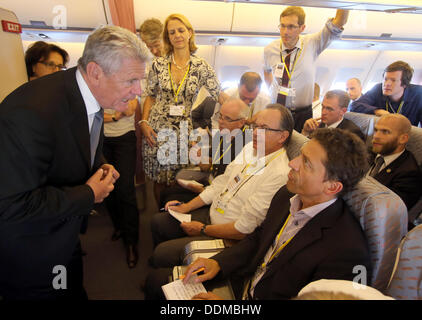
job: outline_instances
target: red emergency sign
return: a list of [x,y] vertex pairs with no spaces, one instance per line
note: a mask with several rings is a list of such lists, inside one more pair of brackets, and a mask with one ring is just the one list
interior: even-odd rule
[[18,23],[13,22],[4,20],[2,20],[2,27],[4,32],[22,33],[22,28],[20,24]]

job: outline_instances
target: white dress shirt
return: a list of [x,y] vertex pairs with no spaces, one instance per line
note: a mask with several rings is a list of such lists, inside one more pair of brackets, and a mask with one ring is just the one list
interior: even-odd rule
[[[246,157],[246,161],[243,160],[244,155],[252,154],[253,146],[253,142],[249,142],[237,156],[227,167],[225,173],[215,178],[212,182],[199,196],[206,204],[211,204],[210,212],[211,224],[225,224],[235,221],[234,227],[240,232],[246,234],[253,232],[256,227],[264,220],[271,201],[274,195],[287,181],[287,176],[290,169],[288,166],[289,161],[284,147],[283,148],[268,155],[259,162],[256,167],[249,166],[246,171],[244,169],[250,162],[251,158]],[[242,177],[242,171],[251,173],[255,172],[261,168],[263,168],[256,174],[243,178],[240,183],[240,188],[235,188],[228,192],[224,193],[228,187],[233,186],[236,177]],[[218,210],[222,205],[224,208],[224,213]],[[242,186],[242,181],[245,182]]]
[[101,108],[99,104],[91,92],[88,86],[79,69],[77,69],[76,73],[76,77],[77,83],[86,107],[88,119],[89,129],[90,134],[93,122],[95,115],[100,109]]
[[[290,87],[296,90],[295,96],[288,96],[286,100],[286,107],[291,108],[301,108],[312,105],[316,69],[315,62],[324,49],[326,49],[334,39],[340,39],[343,29],[335,26],[330,19],[324,26],[321,32],[305,35],[300,35],[296,47],[297,49],[292,52],[290,58],[290,71],[294,68],[290,83]],[[271,93],[271,101],[276,102],[279,89],[276,80],[274,76],[274,72],[278,64],[282,63],[280,55],[280,50],[284,58],[287,54],[286,49],[282,43],[281,38],[270,43],[264,50],[264,71],[273,73],[273,82],[270,89]]]

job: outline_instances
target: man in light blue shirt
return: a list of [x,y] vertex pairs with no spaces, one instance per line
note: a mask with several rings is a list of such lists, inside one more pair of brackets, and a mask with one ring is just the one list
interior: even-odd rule
[[348,15],[348,11],[344,10],[337,10],[335,19],[329,19],[320,32],[303,36],[299,35],[305,30],[305,11],[300,7],[288,7],[281,13],[279,26],[281,39],[273,41],[264,50],[264,77],[268,87],[270,88],[272,101],[277,102],[288,107],[291,111],[295,121],[295,130],[301,132],[304,122],[308,119],[312,117],[312,105],[315,77],[315,62],[318,57],[329,45],[334,40],[340,38],[344,26],[347,21]]

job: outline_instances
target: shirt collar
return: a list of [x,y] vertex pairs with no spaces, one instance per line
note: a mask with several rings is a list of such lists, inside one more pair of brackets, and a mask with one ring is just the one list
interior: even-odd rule
[[84,101],[88,116],[94,114],[100,110],[101,108],[99,104],[91,92],[88,86],[79,69],[77,69],[76,73],[76,77],[77,83]]
[[[296,49],[301,49],[302,43],[302,37],[304,36],[300,35],[299,36],[298,40],[295,45],[292,49],[298,48]],[[282,52],[286,52],[287,48],[284,45],[281,39],[280,40],[281,46],[281,50]]]
[[340,120],[328,126],[328,128],[337,128],[339,124],[343,121],[343,116]]
[[291,198],[290,199],[290,213],[294,216],[300,213],[303,213],[312,218],[332,204],[338,199],[336,198],[332,199],[328,201],[303,209],[300,209],[302,205],[302,202],[299,195],[296,195]]
[[[383,156],[384,160],[384,167],[387,167],[389,165],[399,157],[400,157],[405,150],[404,148],[404,150],[398,153],[391,154],[389,155]],[[377,155],[376,159],[382,155],[378,154]]]

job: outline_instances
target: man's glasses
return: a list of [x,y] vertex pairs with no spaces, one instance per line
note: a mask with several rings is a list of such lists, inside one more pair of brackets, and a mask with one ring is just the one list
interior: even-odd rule
[[279,24],[278,27],[279,30],[286,29],[290,31],[294,30],[300,27],[299,25],[286,25],[288,26],[281,24]]
[[232,119],[228,117],[223,115],[219,112],[217,112],[216,115],[218,119],[231,123],[231,122],[235,122],[241,120],[243,119],[238,118],[240,119]]
[[51,69],[55,69],[58,68],[60,70],[65,70],[67,69],[64,65],[58,64],[60,65],[56,65],[54,62],[48,61],[50,62],[40,61],[38,62],[40,63]]
[[258,125],[253,123],[253,124],[250,125],[250,127],[252,130],[256,129],[260,129],[268,131],[279,132],[284,131],[280,129],[275,129],[267,127],[264,125]]

